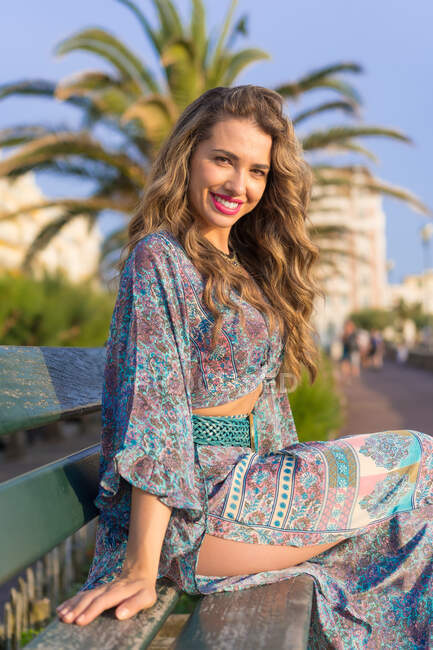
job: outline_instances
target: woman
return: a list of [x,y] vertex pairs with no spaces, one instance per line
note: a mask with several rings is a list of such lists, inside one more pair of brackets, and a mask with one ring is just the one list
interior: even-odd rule
[[380,330],[373,328],[370,334],[370,346],[369,350],[368,357],[369,366],[374,368],[379,369],[383,367],[384,344]]
[[342,374],[346,380],[352,376],[360,376],[360,348],[358,340],[358,333],[354,322],[349,319],[344,324],[341,340],[342,340],[342,355],[340,360],[341,364]]
[[[282,98],[273,91],[253,86],[211,89],[186,108],[154,164],[140,210],[130,223],[127,259],[122,263],[120,284],[108,341],[102,409],[102,446],[99,493],[95,502],[100,509],[95,553],[87,581],[78,594],[57,608],[62,621],[86,625],[107,608],[114,607],[118,618],[128,618],[154,603],[156,577],[168,576],[189,593],[208,593],[272,582],[305,572],[315,578],[317,609],[312,638],[319,646],[324,639],[338,647],[362,647],[391,639],[394,643],[429,635],[427,606],[432,535],[427,507],[433,495],[432,440],[425,434],[408,430],[374,433],[321,443],[299,444],[286,392],[298,382],[302,364],[315,379],[317,358],[310,318],[317,289],[311,273],[319,252],[308,237],[305,224],[312,179],[290,122],[282,115]],[[416,611],[417,625],[409,618]]]

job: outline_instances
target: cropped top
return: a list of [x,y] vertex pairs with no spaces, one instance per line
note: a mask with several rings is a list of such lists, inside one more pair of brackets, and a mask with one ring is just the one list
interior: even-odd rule
[[[172,510],[161,554],[159,576],[169,576],[190,593],[196,593],[194,571],[197,551],[206,529],[207,487],[201,468],[202,463],[213,463],[213,480],[225,480],[233,463],[233,448],[219,448],[194,445],[192,438],[192,409],[219,405],[239,398],[254,390],[263,382],[263,389],[253,408],[257,452],[265,455],[297,442],[297,435],[286,390],[278,391],[275,379],[282,361],[282,343],[278,328],[271,332],[264,314],[242,299],[234,288],[230,297],[243,308],[246,327],[241,326],[239,316],[233,309],[217,304],[223,313],[223,326],[215,349],[211,347],[212,316],[202,302],[204,280],[177,239],[167,230],[158,230],[142,238],[129,255],[121,275],[106,348],[106,360],[102,398],[102,423],[99,491],[95,503],[111,526],[114,540],[125,542],[129,519],[131,484],[156,495]],[[87,585],[104,579],[96,559]],[[109,563],[104,563],[104,571],[109,571]]]

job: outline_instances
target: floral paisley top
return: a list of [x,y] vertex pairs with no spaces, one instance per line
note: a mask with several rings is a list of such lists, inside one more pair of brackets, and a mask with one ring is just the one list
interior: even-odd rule
[[250,393],[263,381],[263,389],[253,408],[257,453],[264,455],[297,442],[297,435],[286,391],[279,393],[275,380],[282,362],[283,348],[279,331],[270,332],[264,314],[242,299],[234,289],[230,297],[243,307],[246,327],[241,326],[237,312],[222,305],[223,327],[215,349],[210,344],[213,318],[201,302],[204,281],[179,242],[165,229],[144,236],[129,255],[122,273],[109,333],[102,399],[102,444],[100,464],[100,487],[95,503],[101,510],[99,532],[92,566],[83,590],[110,580],[120,571],[125,551],[130,510],[131,484],[155,495],[172,510],[160,557],[159,577],[168,576],[189,593],[199,593],[195,573],[197,554],[207,526],[208,488],[201,466],[212,464],[213,484],[225,480],[242,448],[195,446],[192,437],[192,409],[223,404]]

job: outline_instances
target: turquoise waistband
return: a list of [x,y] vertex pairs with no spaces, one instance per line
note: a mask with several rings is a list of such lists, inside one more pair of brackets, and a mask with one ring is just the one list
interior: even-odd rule
[[253,414],[245,415],[215,416],[208,416],[192,414],[193,430],[193,439],[194,443],[202,445],[233,446],[237,446],[250,447],[254,449],[254,423]]

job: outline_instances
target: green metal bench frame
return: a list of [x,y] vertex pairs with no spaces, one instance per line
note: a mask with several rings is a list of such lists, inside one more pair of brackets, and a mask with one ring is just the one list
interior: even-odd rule
[[[93,445],[74,454],[0,484],[0,519],[4,532],[0,544],[0,584],[11,578],[97,516],[98,512],[93,503],[98,489],[99,445]],[[0,436],[36,427],[74,415],[83,415],[100,410],[105,353],[105,348],[75,348],[0,346]],[[297,650],[307,647],[313,596],[313,580],[308,575],[232,593],[215,594],[201,599],[176,642],[176,650],[216,648],[292,648]],[[167,580],[159,580],[158,585],[158,602],[151,608],[126,621],[117,621],[112,610],[105,612],[89,625],[82,628],[55,620],[26,647],[58,650],[62,648],[112,648],[131,649],[147,647],[175,606],[181,594],[177,586]]]

